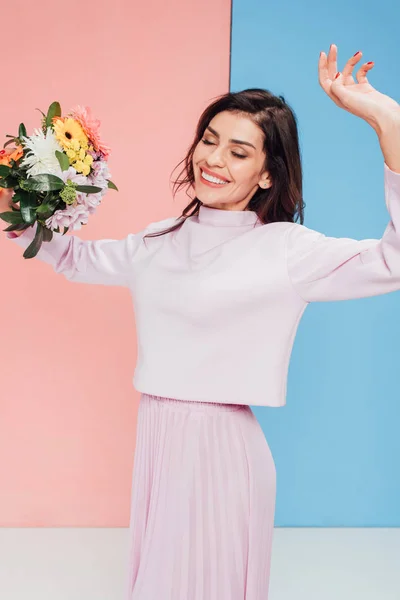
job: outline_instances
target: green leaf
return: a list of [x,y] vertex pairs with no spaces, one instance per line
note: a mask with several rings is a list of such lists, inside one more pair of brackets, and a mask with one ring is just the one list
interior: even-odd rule
[[53,231],[46,227],[44,228],[43,229],[43,242],[49,242],[52,240],[53,236]]
[[60,165],[62,171],[64,171],[68,170],[69,166],[70,166],[68,156],[63,152],[56,150],[55,153]]
[[50,204],[44,203],[43,202],[36,210],[36,214],[43,220],[53,215],[54,211],[54,209]]
[[14,194],[13,199],[14,202],[20,201],[20,208],[23,219],[26,223],[33,224],[36,219],[36,213],[37,205],[36,194],[31,192],[27,192],[23,190],[20,190]]
[[68,232],[69,228],[70,227],[65,227],[64,225],[64,231],[62,235],[64,235]]
[[61,190],[64,186],[64,181],[60,178],[54,175],[50,174],[40,174],[36,176],[31,177],[24,181],[24,188],[30,191],[46,192],[49,191]]
[[14,224],[10,225],[2,231],[6,231],[6,232],[10,231],[23,230],[27,229],[30,225],[29,225],[25,223],[21,223],[17,224]]
[[119,191],[117,187],[111,180],[107,180],[108,182],[108,188],[115,189],[117,191]]
[[38,110],[43,116],[44,117],[46,118],[46,115],[45,114],[41,109],[37,108],[35,109]]
[[14,188],[18,184],[18,180],[17,179],[10,176],[9,176],[6,178],[0,179],[0,187],[5,188]]
[[96,193],[101,192],[103,188],[95,186],[85,185],[78,185],[76,188],[77,191],[89,194],[92,193]]
[[60,102],[54,102],[50,105],[46,118],[46,124],[49,128],[52,124],[52,119],[56,116],[61,116],[61,107],[59,103]]
[[44,234],[43,230],[43,226],[38,222],[37,224],[37,228],[35,236],[33,240],[23,253],[23,257],[27,259],[35,257],[39,251],[43,241]]
[[13,135],[12,139],[11,139],[3,145],[3,149],[4,148],[7,146],[11,144],[15,144],[16,143],[15,140],[16,139]]
[[21,214],[20,211],[16,212],[7,212],[9,211],[0,213],[0,218],[5,221],[11,224],[17,224],[22,223],[24,222]]
[[24,124],[22,122],[19,126],[18,138],[22,139],[22,137],[26,137],[27,136],[27,132]]
[[0,176],[2,177],[6,177],[9,175],[11,171],[11,167],[4,165],[0,165]]

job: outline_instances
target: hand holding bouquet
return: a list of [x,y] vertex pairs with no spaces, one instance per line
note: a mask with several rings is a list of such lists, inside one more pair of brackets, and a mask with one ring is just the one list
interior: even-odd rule
[[87,223],[89,215],[95,212],[108,188],[118,189],[110,179],[107,162],[111,149],[101,141],[99,133],[100,121],[92,117],[90,108],[77,106],[65,117],[61,117],[61,107],[57,101],[50,105],[46,116],[41,110],[43,116],[41,129],[35,129],[33,135],[27,137],[25,125],[20,123],[18,136],[7,135],[11,140],[5,143],[0,153],[0,194],[6,194],[13,190],[12,201],[9,205],[12,211],[0,213],[0,218],[11,224],[3,231],[20,231],[37,224],[35,237],[22,255],[26,258],[33,258],[40,249],[42,242],[51,241],[54,232],[65,234],[69,229],[76,230]]

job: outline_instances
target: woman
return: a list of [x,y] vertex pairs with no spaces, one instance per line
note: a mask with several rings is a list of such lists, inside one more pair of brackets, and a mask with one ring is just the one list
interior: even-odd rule
[[[276,472],[269,446],[249,405],[282,406],[285,402],[288,363],[297,325],[309,302],[379,295],[400,289],[400,166],[400,105],[377,91],[366,81],[371,62],[359,67],[355,82],[351,74],[362,53],[355,54],[336,78],[336,46],[332,45],[327,56],[322,51],[319,61],[319,84],[338,106],[367,121],[377,132],[384,158],[385,196],[391,219],[381,240],[360,240],[328,237],[303,225],[302,176],[296,118],[284,99],[257,88],[220,97],[203,112],[184,166],[185,177],[175,184],[193,186],[196,196],[178,219],[172,218],[150,224],[145,230],[120,240],[83,241],[75,236],[54,235],[52,242],[43,244],[38,256],[71,281],[127,286],[132,294],[137,324],[138,358],[133,382],[141,393],[138,416],[136,450],[132,484],[128,600],[266,600],[268,593],[275,506]],[[35,234],[31,227],[14,241],[26,248]]]

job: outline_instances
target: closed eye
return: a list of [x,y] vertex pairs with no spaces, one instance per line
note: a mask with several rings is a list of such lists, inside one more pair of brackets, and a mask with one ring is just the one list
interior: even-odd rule
[[[232,155],[234,155],[236,157],[243,159],[248,158],[244,155],[241,155],[232,151]],[[211,142],[203,138],[201,141],[206,145],[216,145]]]

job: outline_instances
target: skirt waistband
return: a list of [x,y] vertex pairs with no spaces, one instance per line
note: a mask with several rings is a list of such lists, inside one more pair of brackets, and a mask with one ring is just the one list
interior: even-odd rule
[[206,412],[228,412],[246,409],[249,409],[248,405],[225,403],[210,402],[186,400],[164,397],[143,392],[141,396],[150,400],[161,403],[168,407],[176,409],[188,409]]

